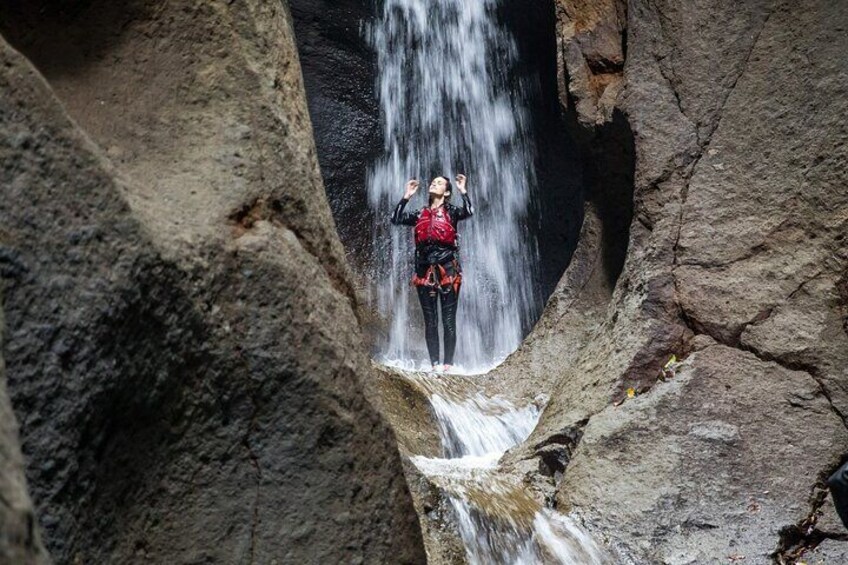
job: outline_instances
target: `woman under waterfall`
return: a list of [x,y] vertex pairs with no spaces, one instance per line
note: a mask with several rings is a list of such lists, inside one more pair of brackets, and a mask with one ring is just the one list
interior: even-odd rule
[[432,180],[429,189],[429,201],[427,206],[416,212],[404,212],[406,205],[419,188],[419,182],[413,179],[407,183],[404,195],[394,210],[391,220],[392,224],[414,226],[415,250],[415,271],[412,281],[417,290],[425,321],[425,338],[433,370],[437,370],[439,363],[439,343],[437,306],[441,303],[444,344],[443,370],[447,371],[452,367],[456,343],[456,314],[462,277],[458,256],[457,237],[457,223],[473,215],[473,208],[466,190],[466,176],[458,173],[455,184],[462,196],[463,204],[461,208],[450,204],[451,184],[447,177],[437,177]]

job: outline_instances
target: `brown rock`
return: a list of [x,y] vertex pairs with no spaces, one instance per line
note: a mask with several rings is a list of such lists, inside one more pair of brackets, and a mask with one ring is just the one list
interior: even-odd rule
[[[768,562],[783,525],[792,523],[806,512],[810,493],[810,478],[834,463],[833,453],[848,449],[848,432],[814,379],[807,374],[760,361],[753,355],[722,346],[713,346],[691,355],[673,379],[617,407],[609,407],[591,419],[568,468],[559,494],[562,505],[582,515],[593,530],[623,541],[628,556],[641,555],[644,562],[705,563],[739,553],[755,564]],[[816,423],[816,435],[812,442],[807,431],[811,421]]]
[[601,2],[587,2],[583,0],[557,0],[558,58],[558,70],[563,106],[568,107],[573,99],[578,119],[588,125],[598,125],[611,120],[616,101],[623,86],[623,77],[626,17],[625,3],[615,0],[605,0]]
[[356,301],[321,184],[288,13],[281,4],[220,2],[160,4],[139,1],[126,4],[0,3],[1,32],[41,70],[43,78],[4,42],[0,54],[0,106],[11,110],[0,114],[0,179],[0,244],[8,333],[5,349],[10,393],[20,418],[27,473],[48,547],[58,562],[115,563],[156,562],[424,562],[421,535],[392,434],[366,398],[373,380],[355,315]]

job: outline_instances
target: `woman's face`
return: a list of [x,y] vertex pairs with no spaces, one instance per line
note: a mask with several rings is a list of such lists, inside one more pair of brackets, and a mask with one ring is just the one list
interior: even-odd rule
[[438,196],[443,196],[447,191],[448,182],[444,177],[435,177],[431,182],[429,189],[429,193]]

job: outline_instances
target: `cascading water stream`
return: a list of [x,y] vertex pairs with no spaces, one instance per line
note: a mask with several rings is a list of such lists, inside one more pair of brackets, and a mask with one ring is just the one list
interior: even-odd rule
[[559,563],[566,565],[602,565],[610,562],[594,541],[568,517],[542,506],[526,491],[521,479],[501,470],[497,464],[506,451],[527,438],[539,419],[542,401],[538,400],[520,409],[504,399],[487,397],[478,391],[469,391],[450,376],[435,377],[419,374],[408,374],[407,378],[413,379],[427,391],[437,421],[444,452],[444,458],[413,457],[412,462],[445,494],[452,509],[458,531],[465,547],[467,560],[473,565],[496,564],[530,565]]
[[[417,304],[409,285],[413,259],[411,230],[390,225],[389,216],[410,177],[421,181],[422,188],[409,210],[426,205],[426,187],[433,177],[467,173],[476,215],[460,225],[460,260],[463,266],[463,288],[459,302],[457,363],[465,373],[484,373],[517,348],[540,308],[537,244],[527,228],[534,179],[534,158],[522,88],[510,88],[510,76],[515,70],[518,55],[512,37],[497,24],[497,0],[383,0],[381,13],[367,34],[378,56],[380,98],[386,153],[369,169],[368,196],[376,220],[373,232],[374,254],[372,300],[392,324],[377,356],[380,362],[411,370],[427,358]],[[565,516],[543,506],[527,492],[520,479],[499,467],[499,461],[507,450],[525,440],[536,425],[542,408],[538,402],[519,409],[505,399],[488,397],[453,374],[438,378],[406,371],[405,375],[427,390],[443,446],[443,458],[412,457],[412,461],[444,495],[471,564],[527,564],[556,563],[593,565],[605,562],[593,541]]]
[[464,276],[458,316],[460,328],[456,364],[480,373],[492,367],[516,349],[540,309],[537,245],[526,226],[534,179],[534,154],[528,132],[528,120],[521,89],[509,89],[508,78],[517,64],[516,48],[512,37],[496,23],[497,0],[384,0],[380,16],[367,34],[378,55],[379,79],[378,89],[385,136],[385,154],[369,169],[368,198],[377,219],[372,236],[376,250],[372,278],[379,283],[371,290],[378,310],[390,319],[390,331],[377,356],[384,363],[411,367],[410,360],[427,360],[420,322],[416,324],[418,304],[408,284],[412,271],[411,230],[390,225],[388,219],[409,178],[418,178],[423,186],[408,207],[414,210],[426,204],[426,188],[430,178],[465,173],[469,178],[468,190],[477,211],[474,217],[460,225],[460,255]]

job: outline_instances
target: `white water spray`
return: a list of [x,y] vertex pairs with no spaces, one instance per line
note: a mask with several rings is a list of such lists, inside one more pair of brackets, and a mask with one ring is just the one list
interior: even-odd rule
[[[380,346],[378,361],[412,371],[427,359],[417,299],[409,283],[413,270],[413,244],[410,229],[390,225],[389,218],[409,178],[417,178],[423,186],[409,210],[426,205],[426,187],[433,177],[467,173],[476,215],[459,225],[463,286],[459,302],[456,372],[485,372],[515,350],[541,307],[538,285],[538,250],[526,226],[534,181],[534,158],[521,88],[509,90],[509,74],[515,71],[517,56],[514,40],[497,24],[497,0],[383,0],[380,15],[367,34],[378,56],[380,98],[385,140],[384,155],[369,169],[368,196],[375,215],[372,301],[391,324],[387,339]],[[469,379],[406,373],[428,392],[444,450],[443,458],[412,457],[412,461],[445,495],[471,564],[531,564],[552,563],[598,565],[605,562],[596,544],[568,518],[544,507],[528,493],[521,479],[498,467],[504,453],[527,438],[540,418],[541,400],[520,408],[501,398],[486,397]]]
[[369,30],[369,38],[378,55],[380,109],[384,123],[385,153],[369,170],[368,195],[377,219],[373,235],[376,248],[373,280],[377,281],[372,296],[379,311],[391,320],[389,334],[377,357],[383,362],[427,358],[415,295],[409,284],[412,272],[413,246],[410,229],[390,225],[388,219],[409,177],[421,180],[422,188],[407,208],[418,209],[426,203],[426,187],[432,177],[465,173],[469,178],[468,190],[476,209],[475,216],[460,224],[460,256],[464,277],[458,312],[457,363],[477,372],[486,371],[516,349],[539,309],[537,244],[526,228],[531,192],[534,182],[534,156],[528,134],[528,117],[520,93],[508,91],[508,73],[514,71],[517,61],[516,47],[510,35],[496,22],[497,0],[384,0],[380,17]]
[[610,562],[594,540],[568,517],[542,506],[528,494],[521,479],[499,469],[498,462],[507,450],[525,440],[538,422],[543,398],[520,409],[500,397],[490,398],[468,387],[468,381],[445,376],[437,377],[412,374],[407,377],[416,380],[428,393],[437,422],[444,453],[444,458],[413,457],[412,461],[446,496],[454,515],[457,529],[465,547],[468,562],[474,565],[504,564],[525,565],[558,564],[569,565],[603,565]]

